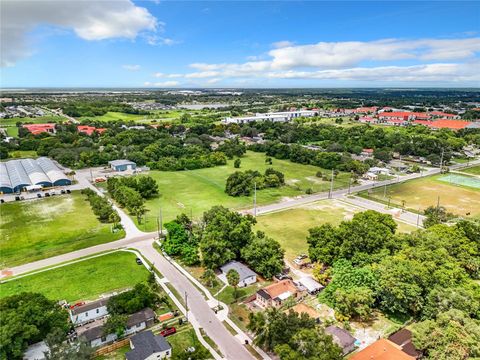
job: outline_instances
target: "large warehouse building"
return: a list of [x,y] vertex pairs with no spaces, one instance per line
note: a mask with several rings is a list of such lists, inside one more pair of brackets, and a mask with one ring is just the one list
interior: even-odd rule
[[13,160],[0,163],[0,189],[1,193],[12,193],[21,191],[28,186],[39,185],[43,187],[62,186],[71,184],[71,180],[63,173],[57,165],[55,165],[51,159],[45,157],[41,157],[37,159],[29,159]]

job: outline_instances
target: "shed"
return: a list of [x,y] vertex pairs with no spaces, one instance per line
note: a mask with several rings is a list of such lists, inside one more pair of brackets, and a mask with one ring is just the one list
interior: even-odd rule
[[306,288],[307,292],[310,294],[314,294],[318,292],[324,288],[325,287],[311,277],[310,276],[306,276],[299,279],[299,284]]
[[238,272],[239,276],[239,282],[238,287],[244,287],[254,283],[257,281],[257,274],[250,269],[245,265],[239,262],[235,261],[231,261],[220,267],[221,272],[220,278],[224,283],[229,284],[226,276],[229,271],[233,269]]
[[135,170],[136,168],[136,163],[132,161],[124,159],[119,159],[121,160],[117,160],[109,161],[108,164],[110,165],[111,169],[118,172],[130,170]]

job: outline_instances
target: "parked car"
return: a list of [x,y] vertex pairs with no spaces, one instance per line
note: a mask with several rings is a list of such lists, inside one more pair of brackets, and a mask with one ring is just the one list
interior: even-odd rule
[[137,257],[136,260],[137,265],[143,265],[142,260],[141,259]]
[[72,192],[70,191],[72,190],[68,189],[66,190],[67,194],[70,194]]
[[15,201],[20,201],[20,196],[15,196]]
[[50,197],[50,193],[46,192],[45,195],[45,197]]
[[65,190],[61,190],[61,194],[65,194],[67,192]]
[[160,330],[160,335],[164,336],[165,337],[176,333],[176,329],[175,327],[172,327],[165,329],[161,331]]
[[37,198],[42,198],[42,194],[41,193],[37,193]]
[[275,275],[275,278],[279,280],[279,281],[288,279],[291,280],[292,280],[292,277],[289,276],[282,273],[280,273]]
[[0,199],[0,203],[4,203],[6,201],[4,199]]

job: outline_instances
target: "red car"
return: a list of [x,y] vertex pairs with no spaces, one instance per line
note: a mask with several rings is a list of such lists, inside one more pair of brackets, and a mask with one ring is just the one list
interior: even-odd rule
[[170,327],[172,328],[168,328],[161,331],[160,334],[161,335],[165,337],[176,333],[176,328],[174,327]]

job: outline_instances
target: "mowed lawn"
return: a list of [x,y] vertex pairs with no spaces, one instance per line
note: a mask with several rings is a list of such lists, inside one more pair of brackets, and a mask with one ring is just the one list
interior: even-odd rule
[[24,292],[38,292],[53,300],[66,300],[71,303],[82,300],[93,300],[104,294],[133,287],[137,283],[146,281],[149,273],[145,267],[136,264],[136,255],[128,252],[118,251],[57,268],[5,282],[0,285],[0,298]]
[[[149,175],[155,179],[159,186],[160,196],[147,202],[147,221],[139,225],[139,229],[152,231],[157,229],[157,220],[161,208],[164,222],[171,220],[183,212],[188,215],[192,214],[194,218],[198,218],[207,210],[216,205],[221,205],[233,209],[253,208],[253,195],[246,197],[231,197],[225,193],[225,186],[228,176],[236,171],[257,170],[263,173],[267,168],[271,167],[285,174],[286,185],[279,188],[264,189],[257,191],[257,204],[262,205],[305,194],[305,190],[310,187],[314,192],[328,191],[330,183],[314,176],[320,170],[328,173],[328,170],[323,170],[315,166],[298,164],[285,160],[273,159],[273,165],[265,164],[265,153],[248,152],[241,160],[241,169],[234,169],[233,160],[229,160],[227,165],[204,169],[172,172],[162,171],[150,171]],[[341,173],[334,182],[335,188],[348,186],[349,174]]]
[[463,172],[475,175],[480,175],[480,166],[475,166],[466,169],[462,169],[461,172]]
[[[265,232],[267,236],[271,237],[279,242],[284,250],[287,260],[291,261],[297,256],[302,253],[307,253],[308,247],[306,239],[309,233],[308,229],[327,223],[334,225],[338,225],[342,220],[350,220],[356,212],[363,211],[361,209],[336,200],[323,200],[314,203],[259,216],[257,218],[256,229]],[[398,226],[397,231],[404,232],[411,232],[417,228],[401,222],[397,222]]]
[[101,224],[92,211],[89,203],[81,192],[73,192],[72,194],[26,201],[5,203],[0,205],[0,239],[1,269],[46,258],[122,238],[125,235],[123,231],[112,233],[110,224]]
[[[422,211],[430,206],[436,206],[438,199],[441,206],[446,207],[447,211],[451,212],[457,215],[467,217],[480,218],[480,189],[464,186],[458,186],[438,179],[447,175],[437,175],[413,180],[387,187],[387,200],[390,196],[392,202],[398,205],[405,201],[405,208],[417,211]],[[377,188],[370,191],[370,196],[385,202],[383,195],[384,188]]]
[[91,116],[79,117],[78,120],[89,120],[106,122],[113,121],[137,121],[141,120],[146,119],[148,115],[144,115],[132,114],[117,112],[107,112],[107,113],[101,116]]

